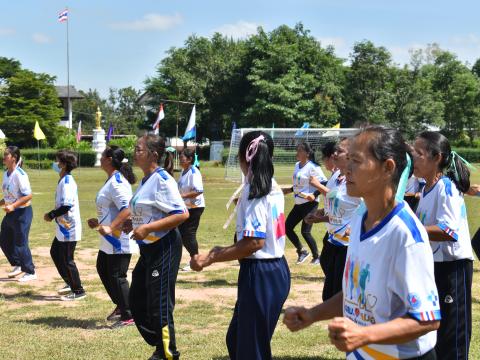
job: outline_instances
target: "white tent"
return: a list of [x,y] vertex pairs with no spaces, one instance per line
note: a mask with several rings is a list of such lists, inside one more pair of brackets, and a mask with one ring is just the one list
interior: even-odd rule
[[0,139],[5,139],[6,137],[2,130],[0,128]]

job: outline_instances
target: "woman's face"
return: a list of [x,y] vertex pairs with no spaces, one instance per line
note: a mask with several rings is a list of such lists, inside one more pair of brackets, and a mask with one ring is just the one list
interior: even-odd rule
[[335,170],[334,155],[332,155],[328,157],[322,157],[322,161],[326,169],[332,172]]
[[247,176],[248,172],[248,168],[249,168],[248,164],[244,158],[238,154],[239,160],[239,162],[240,168],[244,176]]
[[147,147],[145,138],[141,137],[137,142],[134,151],[134,157],[133,155],[134,162],[138,167],[143,168],[148,167],[154,161],[153,158],[149,152]]
[[335,167],[339,169],[343,175],[344,173],[345,175],[346,165],[347,167],[348,150],[349,140],[344,139],[346,140],[341,141],[338,146],[336,151],[333,156],[333,161],[335,165]]
[[110,158],[106,156],[106,152],[104,151],[100,159],[100,165],[103,170],[106,171],[109,169],[110,169],[112,162],[112,158]]
[[414,165],[414,176],[422,178],[429,177],[433,174],[437,174],[439,164],[441,157],[440,155],[432,158],[427,150],[427,144],[425,139],[421,138],[417,138],[414,143],[413,161]]
[[16,160],[14,156],[12,155],[7,151],[4,152],[3,160],[3,164],[8,168],[12,168],[16,164]]
[[181,152],[179,156],[180,165],[181,165],[183,169],[187,169],[191,164],[193,162],[189,158],[185,156],[183,152]]
[[376,193],[380,190],[391,184],[391,176],[394,169],[394,164],[393,160],[388,160],[382,163],[375,159],[369,150],[369,136],[366,134],[361,134],[349,141],[348,153],[346,163],[346,171],[345,171],[347,186],[347,192],[349,196],[358,197],[367,197],[372,194]]
[[304,150],[302,146],[298,146],[296,150],[296,160],[300,162],[306,162],[308,159],[308,153]]

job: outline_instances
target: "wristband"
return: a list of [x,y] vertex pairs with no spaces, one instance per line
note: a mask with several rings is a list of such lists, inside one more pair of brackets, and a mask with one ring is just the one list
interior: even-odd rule
[[319,190],[315,190],[313,193],[313,194],[315,197],[315,198],[319,196],[321,193]]

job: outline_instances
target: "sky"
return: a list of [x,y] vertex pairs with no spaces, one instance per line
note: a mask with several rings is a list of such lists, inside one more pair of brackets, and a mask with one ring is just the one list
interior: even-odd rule
[[0,0],[0,56],[18,59],[24,68],[57,76],[57,85],[67,85],[66,48],[66,23],[58,23],[58,13],[69,7],[70,83],[82,90],[97,89],[106,97],[109,87],[118,88],[132,86],[141,90],[147,77],[155,75],[157,66],[170,47],[181,47],[190,34],[209,37],[216,32],[239,39],[255,33],[258,25],[269,31],[284,24],[292,27],[300,21],[323,46],[333,45],[337,55],[347,60],[355,42],[368,39],[378,46],[385,46],[392,54],[394,61],[399,64],[409,63],[409,49],[425,47],[429,43],[438,43],[441,48],[454,52],[462,62],[474,63],[480,56],[480,29],[478,25],[480,2],[460,0],[455,2],[440,0],[393,1],[385,0],[336,0],[332,1],[316,0],[202,0],[80,0],[74,1],[42,0]]

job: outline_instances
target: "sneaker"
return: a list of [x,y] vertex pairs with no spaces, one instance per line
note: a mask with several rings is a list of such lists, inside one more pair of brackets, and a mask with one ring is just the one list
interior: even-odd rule
[[67,295],[61,296],[60,300],[61,299],[63,301],[73,301],[80,300],[86,297],[86,293],[85,292],[81,293],[76,293],[72,292]]
[[185,272],[189,272],[192,271],[192,270],[189,264],[187,264],[187,265],[181,268],[181,271]]
[[160,353],[159,351],[155,351],[152,355],[148,360],[162,360],[162,356],[161,358]]
[[119,320],[115,322],[115,323],[110,326],[111,329],[117,329],[133,325],[135,325],[134,319],[132,318],[133,319],[123,320]]
[[7,274],[8,276],[8,278],[13,278],[22,273],[21,267],[19,266],[14,266],[12,270],[12,271]]
[[320,260],[319,258],[315,258],[311,260],[310,264],[313,265],[320,265]]
[[109,321],[116,321],[120,320],[121,314],[121,312],[118,306],[112,311],[112,313],[108,316],[107,316],[106,320]]
[[35,273],[33,274],[25,273],[22,277],[17,280],[20,282],[25,282],[32,281],[37,279],[37,275]]
[[304,262],[310,255],[310,253],[306,250],[301,250],[299,254],[298,253],[298,258],[296,264],[300,264]]
[[70,286],[65,283],[63,287],[58,289],[57,292],[60,295],[65,295],[71,293],[71,289]]

